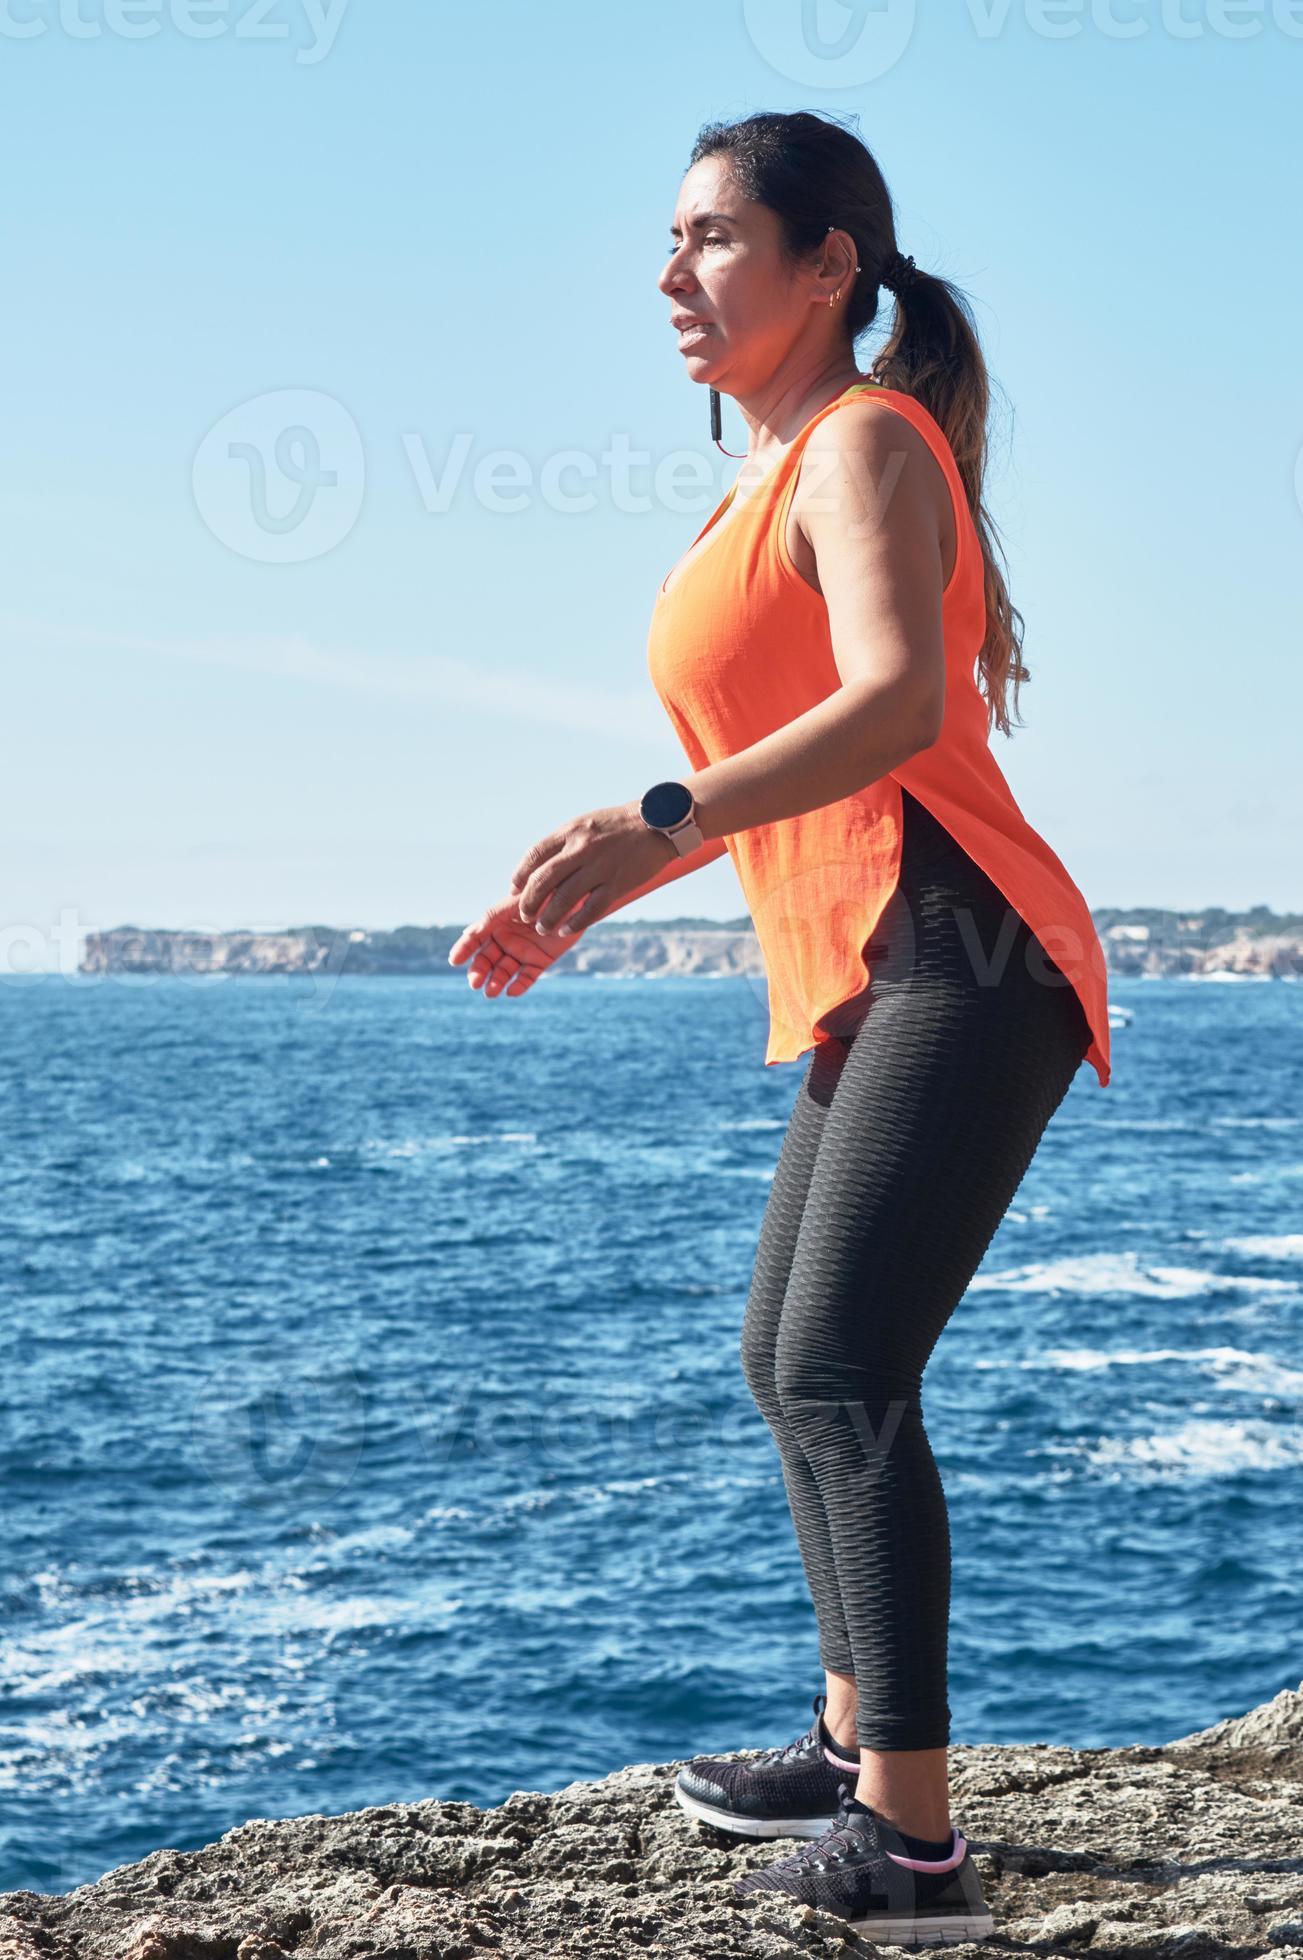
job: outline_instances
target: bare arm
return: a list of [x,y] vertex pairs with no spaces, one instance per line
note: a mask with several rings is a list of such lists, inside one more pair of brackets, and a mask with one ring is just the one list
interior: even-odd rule
[[[838,802],[877,781],[939,738],[945,706],[944,545],[954,518],[946,476],[923,436],[904,416],[883,405],[861,412],[829,415],[802,456],[792,513],[814,561],[816,586],[827,607],[831,648],[840,683],[822,701],[752,745],[683,778],[694,795],[702,837],[709,843]],[[582,815],[539,840],[522,859],[513,877],[521,920],[563,940],[570,920],[578,931],[611,909],[612,894],[627,891],[623,904],[661,881],[646,878],[649,834],[633,801]]]
[[694,852],[681,856],[676,853],[650,878],[595,913],[569,937],[522,921],[516,892],[491,907],[464,928],[447,955],[450,965],[468,965],[468,984],[491,999],[504,992],[510,997],[519,997],[566,952],[576,945],[587,925],[723,855],[728,847],[723,840],[708,839]]
[[802,460],[809,486],[799,485],[794,508],[816,559],[818,587],[827,605],[834,658],[842,684],[815,707],[751,746],[683,779],[695,797],[703,836],[715,839],[822,807],[867,786],[937,739],[944,709],[945,672],[942,624],[942,525],[951,506],[946,478],[923,437],[904,417],[884,408],[835,414],[819,427]]

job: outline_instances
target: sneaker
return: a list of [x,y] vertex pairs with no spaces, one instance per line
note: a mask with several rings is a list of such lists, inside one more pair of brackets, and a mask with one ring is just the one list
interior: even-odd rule
[[852,1807],[852,1785],[842,1781],[837,1824],[822,1836],[765,1868],[734,1881],[733,1891],[740,1896],[782,1892],[813,1908],[847,1921],[850,1930],[875,1943],[913,1947],[935,1946],[986,1939],[995,1929],[965,1838],[953,1828],[951,1854],[941,1861],[924,1861],[908,1856],[895,1829],[869,1807]]
[[848,1775],[855,1779],[860,1765],[831,1752],[832,1739],[821,1725],[827,1696],[822,1693],[814,1697],[815,1721],[802,1737],[784,1746],[739,1757],[696,1757],[680,1770],[673,1795],[688,1816],[726,1831],[761,1839],[778,1837],[817,1838],[837,1822],[840,1790]]

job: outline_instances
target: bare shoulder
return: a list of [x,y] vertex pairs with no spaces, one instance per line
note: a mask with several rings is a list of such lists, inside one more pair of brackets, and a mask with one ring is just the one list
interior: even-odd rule
[[946,579],[954,567],[957,545],[954,508],[947,477],[925,436],[910,418],[877,393],[865,393],[839,405],[812,430],[799,465],[788,521],[787,549],[802,576],[818,590],[817,558],[855,538],[874,536],[885,551],[925,528],[939,545]]

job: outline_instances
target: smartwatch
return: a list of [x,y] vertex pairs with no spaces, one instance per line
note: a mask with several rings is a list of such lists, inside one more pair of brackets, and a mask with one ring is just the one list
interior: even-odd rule
[[686,856],[701,846],[705,841],[695,817],[696,808],[694,798],[685,784],[674,780],[656,783],[644,793],[640,805],[640,813],[647,827],[661,832],[670,838],[679,854]]

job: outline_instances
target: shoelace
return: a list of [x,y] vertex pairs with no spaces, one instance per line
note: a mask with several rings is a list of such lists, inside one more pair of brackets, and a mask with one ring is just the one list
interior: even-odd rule
[[[838,1864],[863,1841],[862,1834],[847,1821],[834,1827],[821,1838],[809,1841],[782,1861],[789,1869],[800,1870],[808,1866],[816,1868],[824,1864]],[[852,1789],[849,1783],[843,1780],[839,1785],[839,1812],[847,1816]]]
[[784,1761],[788,1758],[811,1748],[817,1738],[818,1722],[816,1717],[816,1723],[801,1737],[786,1745],[763,1752],[761,1760],[772,1763]]
[[787,1744],[763,1752],[758,1760],[770,1764],[782,1762],[796,1755],[822,1746],[820,1724],[827,1705],[827,1697],[821,1692],[814,1699],[815,1721],[804,1735]]

